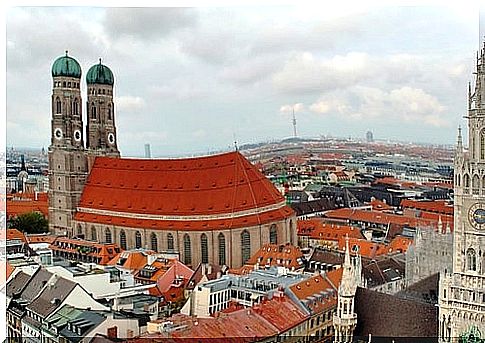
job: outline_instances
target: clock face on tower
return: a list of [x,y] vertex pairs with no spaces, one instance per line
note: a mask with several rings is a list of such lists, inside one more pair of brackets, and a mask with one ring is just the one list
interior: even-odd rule
[[108,140],[109,144],[113,145],[115,142],[115,137],[113,133],[109,133],[108,136]]
[[58,140],[60,140],[61,139],[63,134],[61,129],[60,128],[56,128],[54,131],[54,137]]
[[485,203],[475,203],[470,207],[468,215],[470,224],[476,229],[485,229]]

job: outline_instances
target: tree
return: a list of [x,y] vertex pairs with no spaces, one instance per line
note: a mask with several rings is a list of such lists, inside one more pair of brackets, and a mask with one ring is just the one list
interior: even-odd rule
[[21,214],[14,218],[10,220],[9,227],[14,228],[26,233],[43,233],[48,232],[48,222],[43,215],[37,212],[31,212],[27,213]]

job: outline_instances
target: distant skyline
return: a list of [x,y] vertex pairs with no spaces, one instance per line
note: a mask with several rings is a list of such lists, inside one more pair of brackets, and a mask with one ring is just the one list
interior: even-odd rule
[[51,95],[51,68],[53,61],[67,50],[82,66],[83,101],[86,101],[85,78],[87,70],[101,58],[115,74],[115,101],[118,141],[123,156],[144,156],[144,144],[150,143],[153,156],[175,156],[233,148],[235,138],[239,145],[289,137],[293,134],[291,108],[295,108],[299,136],[308,137],[323,135],[363,138],[368,130],[372,130],[375,139],[454,144],[458,125],[465,126],[467,83],[471,81],[479,39],[485,31],[478,25],[479,17],[476,7],[380,7],[356,8],[352,11],[335,8],[324,10],[306,5],[301,7],[133,8],[58,7],[18,7],[8,9],[7,17],[7,146],[24,147],[48,147],[50,143]]

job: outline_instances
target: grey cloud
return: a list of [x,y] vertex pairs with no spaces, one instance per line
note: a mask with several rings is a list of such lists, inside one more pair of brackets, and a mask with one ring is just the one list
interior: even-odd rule
[[197,14],[195,10],[190,8],[110,8],[106,9],[106,13],[103,22],[105,29],[109,36],[116,39],[125,36],[134,37],[143,41],[150,40],[157,40],[177,30],[193,26],[197,24]]

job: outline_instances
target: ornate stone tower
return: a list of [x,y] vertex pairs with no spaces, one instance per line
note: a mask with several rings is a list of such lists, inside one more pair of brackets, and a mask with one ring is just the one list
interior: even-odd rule
[[86,77],[88,94],[87,99],[87,111],[88,115],[87,124],[87,148],[89,156],[108,156],[119,157],[120,155],[117,146],[117,141],[115,121],[115,112],[113,98],[113,91],[114,79],[113,74],[109,68],[101,63],[101,58],[99,63],[91,67],[88,72]]
[[87,161],[84,148],[82,114],[82,103],[80,87],[81,75],[81,69],[79,63],[73,58],[69,56],[66,50],[66,55],[58,58],[54,63],[52,67],[53,86],[52,97],[51,142],[49,148],[49,223],[50,231],[54,233],[72,235],[72,229],[71,222],[87,176]]
[[468,109],[468,126],[469,140],[468,151],[464,150],[462,142],[461,129],[459,129],[457,146],[455,154],[454,174],[454,212],[453,257],[452,270],[440,275],[439,306],[439,342],[475,342],[476,337],[481,335],[483,340],[485,332],[485,45],[477,58],[476,73],[476,82],[473,95],[469,84]]
[[354,264],[351,263],[349,247],[349,240],[347,236],[346,241],[346,249],[343,267],[342,279],[338,291],[338,297],[337,312],[334,316],[333,321],[335,331],[334,342],[339,343],[351,343],[353,338],[353,333],[357,323],[357,316],[354,310],[355,297],[356,291],[361,279],[360,268],[360,258],[358,255],[354,260]]

